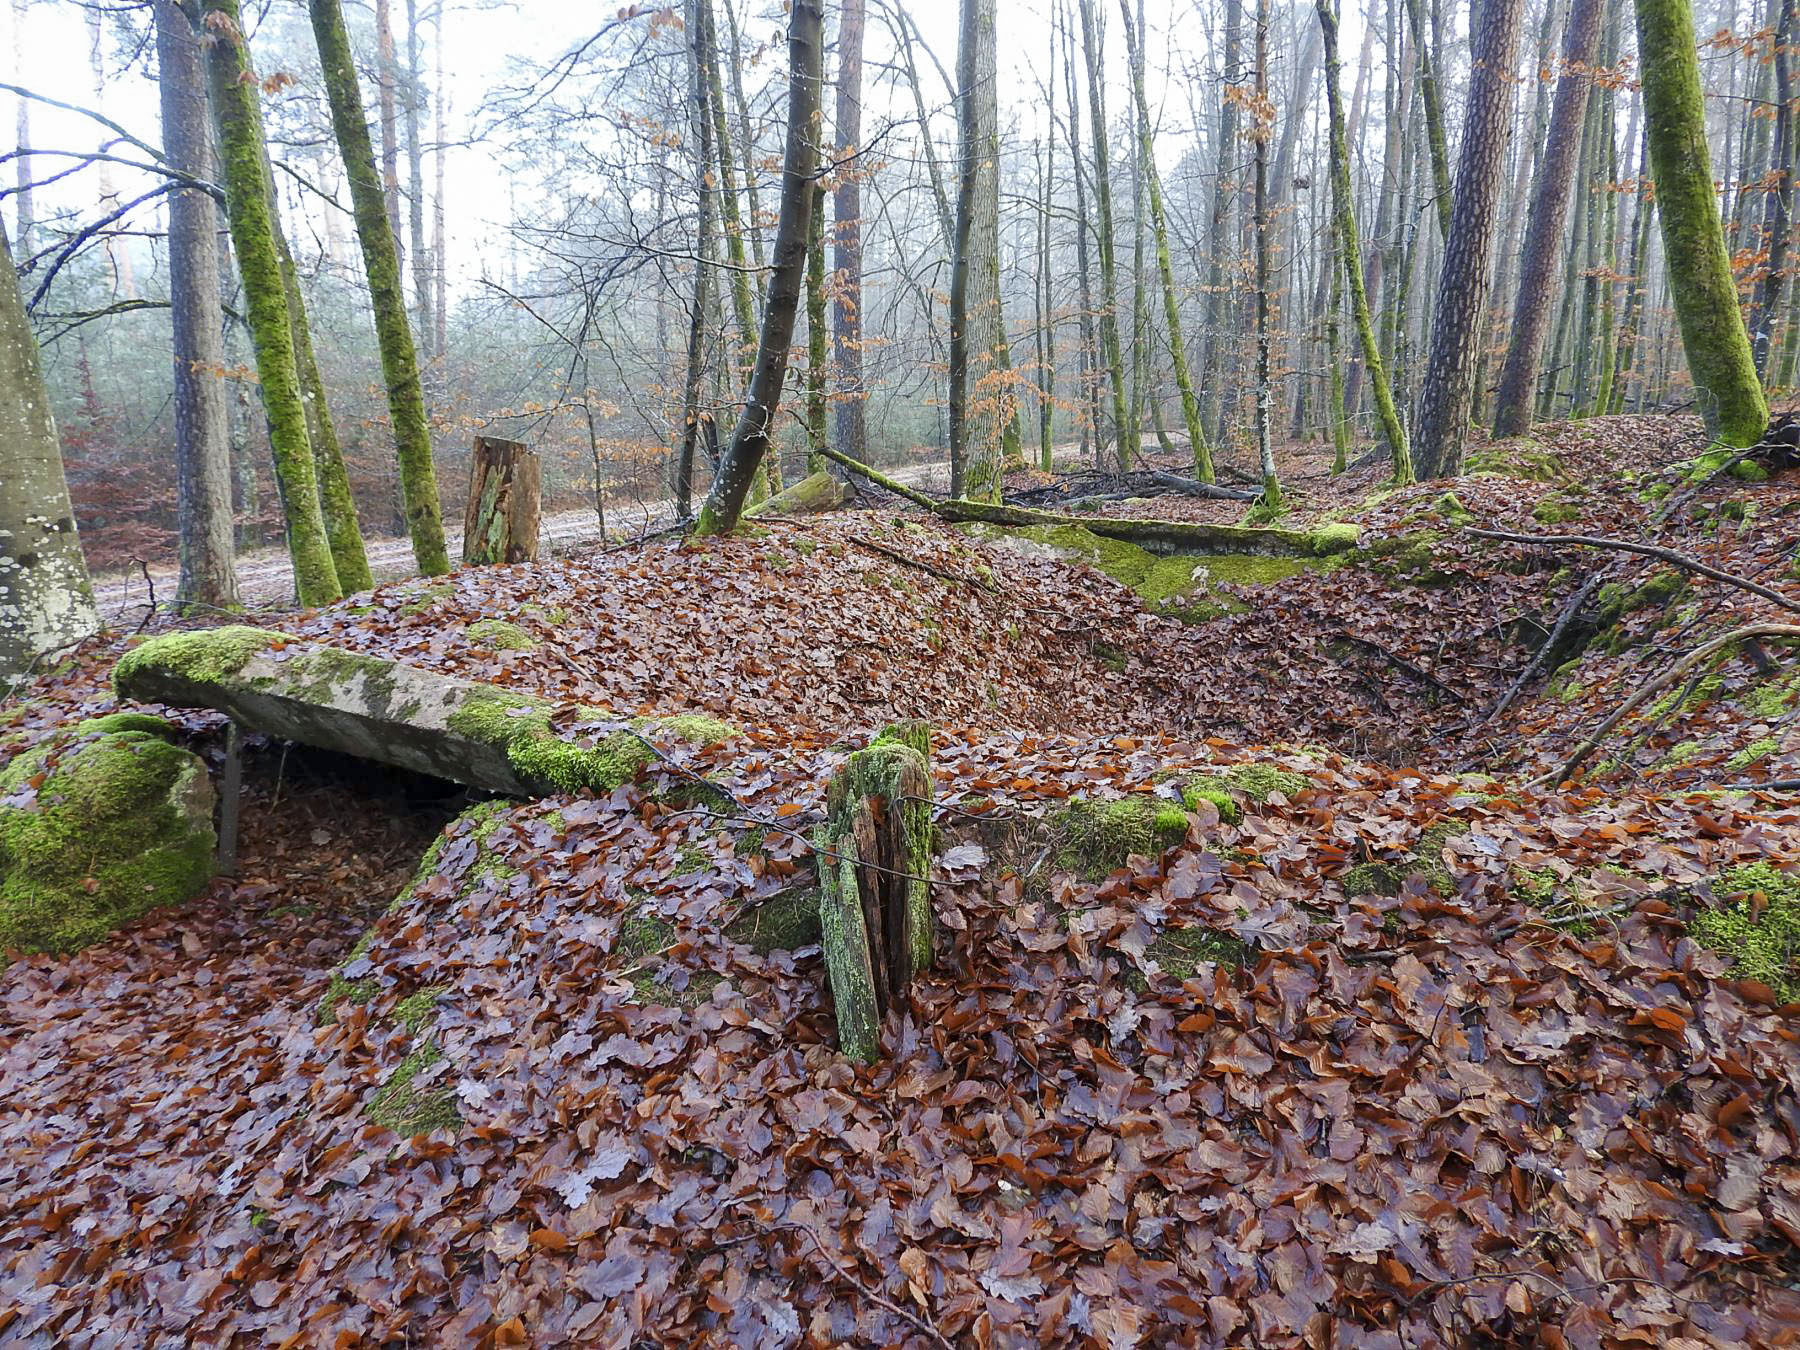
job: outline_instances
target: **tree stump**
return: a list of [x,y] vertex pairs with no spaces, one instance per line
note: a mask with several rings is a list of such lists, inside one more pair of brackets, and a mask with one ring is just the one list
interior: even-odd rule
[[931,777],[926,759],[912,746],[890,739],[853,754],[832,781],[828,793],[826,822],[815,834],[814,845],[819,857],[821,938],[836,1011],[842,1054],[866,1064],[878,1058],[881,1022],[889,1010],[902,1004],[914,973],[929,967],[932,959],[933,919],[929,898]]
[[517,563],[537,560],[541,509],[541,464],[535,452],[524,443],[477,435],[474,442],[465,515],[462,558],[465,564]]

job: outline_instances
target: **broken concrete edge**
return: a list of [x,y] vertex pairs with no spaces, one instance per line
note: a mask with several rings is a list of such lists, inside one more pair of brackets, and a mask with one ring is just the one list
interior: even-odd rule
[[847,502],[852,494],[848,482],[825,470],[818,470],[747,510],[746,518],[791,518],[831,511]]
[[976,521],[1005,526],[1079,526],[1097,535],[1129,541],[1153,553],[1172,554],[1232,553],[1303,557],[1325,557],[1355,549],[1361,529],[1349,523],[1330,523],[1311,530],[1299,530],[1067,514],[986,503],[958,500],[938,503],[933,510],[947,521]]
[[740,729],[717,719],[697,714],[622,719],[603,709],[576,707],[574,722],[617,726],[587,746],[554,729],[564,707],[541,697],[428,671],[418,667],[269,630],[230,626],[157,636],[126,652],[114,669],[114,690],[123,701],[217,708],[248,728],[506,794],[527,797],[582,791],[612,792],[659,759],[651,738],[669,738],[700,746],[734,738]]

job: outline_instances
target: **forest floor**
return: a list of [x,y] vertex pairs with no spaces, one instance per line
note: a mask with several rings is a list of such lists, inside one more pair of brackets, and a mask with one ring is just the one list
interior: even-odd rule
[[[1334,479],[1315,456],[1291,466],[1291,523],[1358,522],[1360,549],[1329,562],[1243,569],[1204,560],[1153,583],[1142,559],[1079,538],[998,540],[903,509],[863,509],[694,544],[668,540],[386,585],[352,603],[270,618],[289,632],[628,715],[697,710],[743,729],[611,794],[464,811],[467,795],[325,755],[252,743],[239,874],[70,958],[18,957],[0,975],[0,1341],[11,1343],[1164,1345],[1790,1345],[1800,1324],[1800,890],[1800,675],[1791,638],[1737,643],[1616,729],[1570,782],[1555,771],[1612,710],[1711,636],[1792,617],[1784,605],[1639,555],[1479,540],[1462,526],[1647,539],[1793,596],[1800,470],[1687,490],[1672,465],[1700,448],[1696,423],[1648,416],[1551,426],[1474,458],[1464,479],[1389,492],[1373,464]],[[840,1058],[817,947],[763,952],[725,937],[729,920],[796,885],[830,773],[884,721],[930,719],[940,846],[932,886],[943,951],[867,1071]],[[128,638],[98,640],[0,715],[27,742],[114,706],[105,675]],[[1587,583],[1577,640],[1500,715],[1490,714]],[[1108,513],[1236,521],[1241,503],[1166,497],[1107,504]],[[702,772],[738,804],[725,815],[669,806],[661,790]],[[218,755],[219,718],[172,710],[193,746]]]

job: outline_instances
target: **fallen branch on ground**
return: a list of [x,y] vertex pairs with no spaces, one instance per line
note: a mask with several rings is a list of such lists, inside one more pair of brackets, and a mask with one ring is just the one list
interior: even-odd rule
[[1567,780],[1591,754],[1605,736],[1627,716],[1651,697],[1687,675],[1696,666],[1721,650],[1749,638],[1768,637],[1800,638],[1800,625],[1761,623],[1735,629],[1696,648],[1643,686],[1602,723],[1593,734],[1584,740],[1561,766],[1532,780],[1527,786],[1539,786]]
[[828,447],[821,446],[818,451],[829,459],[847,468],[883,488],[905,499],[929,509],[934,509],[937,503],[931,498],[864,464]]
[[1480,727],[1492,722],[1507,710],[1518,695],[1543,667],[1583,604],[1602,583],[1609,573],[1603,570],[1588,579],[1565,604],[1544,642],[1527,665],[1490,712],[1473,725]]
[[1594,536],[1570,535],[1534,535],[1470,527],[1465,527],[1463,532],[1473,536],[1509,542],[1545,546],[1578,546],[1617,550],[1656,557],[1689,571],[1739,588],[1800,613],[1800,602],[1766,586],[1724,571],[1671,549],[1645,543]]

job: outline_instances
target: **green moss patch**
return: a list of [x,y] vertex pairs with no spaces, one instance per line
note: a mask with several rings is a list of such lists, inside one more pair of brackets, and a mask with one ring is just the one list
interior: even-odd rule
[[492,651],[505,651],[509,650],[526,651],[535,650],[539,644],[528,632],[518,625],[504,620],[494,619],[483,619],[467,625],[465,633],[470,642]]
[[1109,801],[1077,800],[1050,816],[1050,823],[1061,839],[1054,865],[1095,883],[1124,865],[1132,854],[1155,857],[1186,838],[1190,820],[1185,810],[1167,801],[1141,796]]
[[1442,818],[1423,831],[1414,850],[1399,859],[1368,861],[1349,868],[1338,879],[1347,897],[1375,895],[1390,897],[1399,895],[1409,877],[1419,875],[1433,893],[1446,897],[1454,896],[1457,890],[1455,876],[1442,858],[1448,840],[1470,832],[1467,823]]
[[198,684],[219,683],[237,675],[254,656],[279,643],[298,641],[284,634],[240,625],[198,631],[166,634],[151,639],[127,651],[114,668],[114,684],[124,698],[133,676],[154,666]]
[[1723,903],[1714,908],[1700,910],[1691,922],[1688,929],[1696,940],[1730,959],[1732,978],[1758,981],[1772,989],[1783,1003],[1800,1002],[1800,881],[1765,862],[1735,868],[1723,874],[1711,888]]
[[168,725],[135,714],[118,729],[101,729],[90,723],[13,759],[0,774],[0,948],[64,953],[89,944],[154,907],[182,902],[203,890],[212,876],[215,840],[212,822],[213,791],[200,758],[168,741]]

